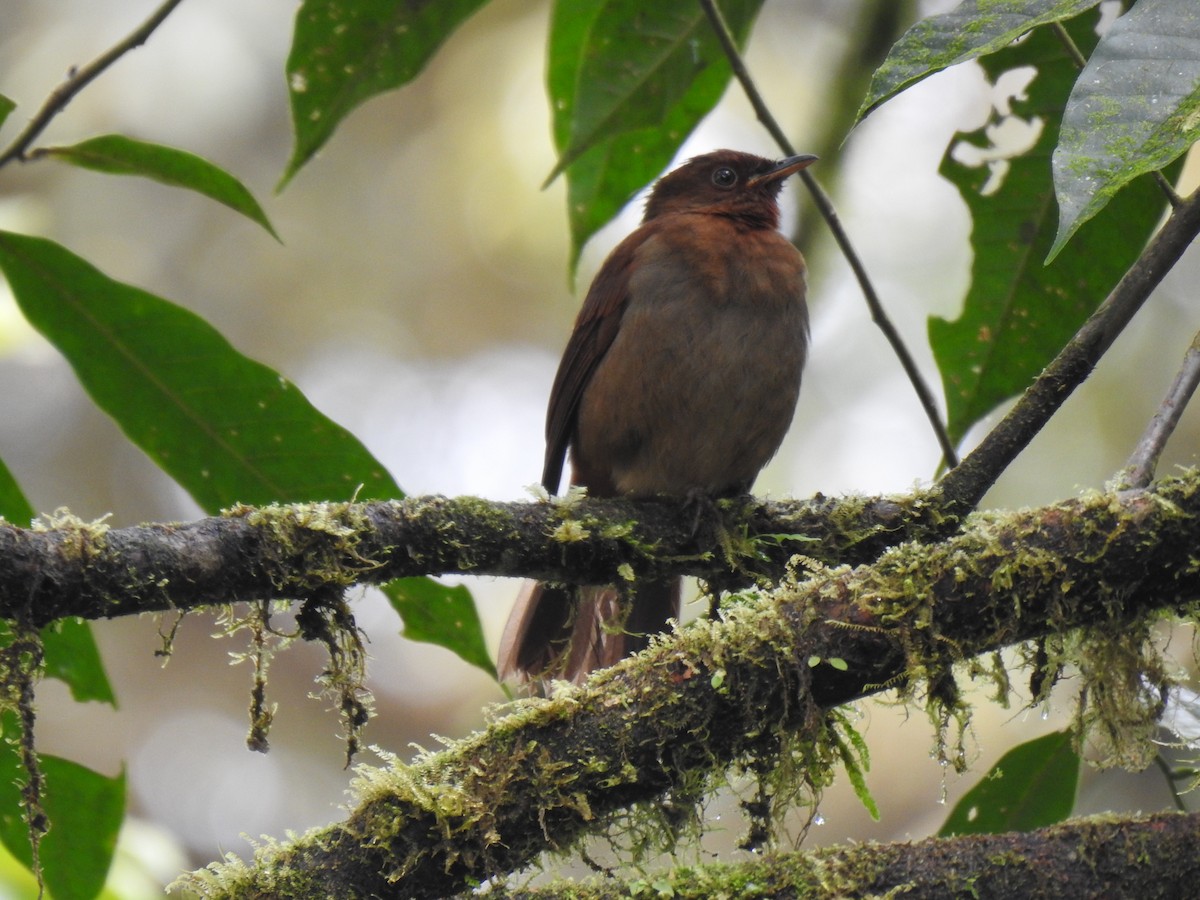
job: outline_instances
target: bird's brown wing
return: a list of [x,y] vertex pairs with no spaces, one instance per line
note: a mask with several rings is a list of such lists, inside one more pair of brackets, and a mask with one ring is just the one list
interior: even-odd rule
[[[553,494],[559,487],[567,449],[573,434],[581,398],[597,366],[610,347],[619,329],[621,318],[628,304],[631,267],[636,250],[651,235],[651,229],[643,226],[631,234],[613,250],[592,282],[559,366],[549,400],[546,428],[546,451],[542,481],[543,486]],[[588,485],[596,491],[601,485]]]

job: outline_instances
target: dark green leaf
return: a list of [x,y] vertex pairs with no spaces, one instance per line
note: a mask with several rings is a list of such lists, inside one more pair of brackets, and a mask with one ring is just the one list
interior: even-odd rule
[[[946,155],[940,172],[958,187],[974,219],[971,240],[974,255],[971,283],[960,317],[952,322],[937,317],[929,319],[929,336],[946,392],[950,436],[957,442],[971,425],[1003,401],[1025,389],[1102,300],[1137,257],[1160,217],[1166,202],[1153,184],[1144,181],[1123,192],[1106,215],[1087,224],[1086,238],[1072,243],[1049,267],[1042,264],[1054,238],[1056,217],[1049,157],[1057,141],[1057,126],[1077,70],[1050,28],[1040,28],[1025,41],[980,60],[992,81],[1008,70],[1031,65],[1038,70],[1025,98],[1012,101],[1012,114],[1041,123],[1041,133],[1033,149],[1012,159],[999,190],[984,196],[987,168],[969,168]],[[1095,43],[1092,15],[1071,22],[1068,30],[1085,50]],[[979,147],[991,144],[985,132],[1001,118],[997,115],[985,128],[960,138]]]
[[948,67],[1001,49],[1039,25],[1071,18],[1098,4],[1101,0],[965,0],[948,13],[928,17],[910,28],[894,46],[873,77],[867,94],[855,120],[860,121],[877,107],[913,84]]
[[487,0],[305,0],[297,15],[291,51],[286,66],[296,142],[282,182],[286,183],[326,142],[343,119],[360,104],[381,93],[398,88],[414,78],[453,31]]
[[237,502],[258,504],[352,498],[360,484],[362,498],[400,496],[389,476],[352,435],[320,414],[295,387],[272,370],[238,353],[221,335],[196,315],[152,294],[111,279],[60,246],[44,239],[0,232],[0,264],[27,319],[66,356],[94,401],[115,419],[128,436],[211,513]]
[[170,147],[135,140],[119,135],[107,135],[94,138],[75,145],[50,147],[39,150],[37,155],[47,155],[86,169],[112,174],[143,176],[171,186],[192,190],[231,208],[264,227],[273,236],[279,239],[264,211],[250,192],[234,177],[216,165],[196,155]]
[[[572,240],[572,271],[583,244],[642,188],[665,169],[684,140],[720,98],[732,73],[702,10],[691,0],[647,4],[631,0],[587,0],[586,4],[559,0],[552,19],[548,53],[547,79],[554,119],[553,131],[560,158],[553,175],[566,170],[568,182],[568,206]],[[721,5],[735,39],[744,43],[762,0],[736,0]]]
[[102,662],[90,624],[78,618],[69,618],[43,627],[41,634],[45,656],[45,675],[66,682],[76,702],[96,701],[116,706],[116,699]]
[[7,96],[0,94],[0,127],[2,127],[9,114],[16,108],[16,103]]
[[[71,761],[52,756],[41,756],[41,767],[45,777],[45,789],[42,804],[52,827],[40,842],[39,855],[49,895],[57,900],[90,900],[102,890],[113,856],[125,809],[125,775],[108,778]],[[22,816],[21,796],[18,781],[25,781],[16,748],[4,741],[0,749],[0,840],[13,856],[30,868],[32,859],[27,826]]]
[[1139,0],[1101,39],[1073,89],[1063,117],[1061,139],[1052,159],[1060,216],[1058,232],[1049,257],[1053,258],[1081,225],[1105,206],[1120,190],[1140,175],[1163,168],[1186,152],[1200,137],[1200,5],[1182,0]]
[[1027,831],[1053,824],[1068,817],[1074,805],[1079,777],[1080,759],[1073,749],[1069,732],[1063,730],[1029,741],[1009,751],[955,806],[938,835],[945,836],[968,834],[992,834],[1013,831]]
[[0,459],[0,516],[9,522],[22,527],[28,526],[36,514],[4,461]]
[[[75,700],[81,702],[92,700],[116,705],[115,697],[105,671],[89,624],[78,619],[68,619],[46,626],[41,633],[44,651],[45,675],[63,680],[68,685]],[[0,459],[0,517],[21,527],[28,526],[35,514],[4,462]],[[5,624],[0,623],[0,643],[7,644],[11,633]]]
[[497,677],[496,671],[487,650],[482,629],[471,594],[465,586],[447,586],[428,578],[406,578],[389,582],[384,589],[390,602],[404,621],[403,635],[410,639],[439,645],[451,649],[466,661]]
[[[295,386],[270,369],[240,354],[213,328],[194,314],[147,292],[113,280],[58,245],[44,239],[0,232],[0,264],[27,319],[64,354],[97,404],[115,419],[125,433],[211,513],[239,502],[256,505],[274,502],[398,498],[403,492],[355,437],[317,411]],[[460,604],[465,591],[427,582],[431,608],[443,609],[434,601],[455,604],[452,621],[466,625],[444,631],[450,649],[474,664],[486,656],[475,611]]]

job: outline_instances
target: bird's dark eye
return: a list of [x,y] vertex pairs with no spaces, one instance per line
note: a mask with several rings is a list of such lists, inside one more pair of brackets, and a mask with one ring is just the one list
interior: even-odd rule
[[731,168],[727,166],[722,166],[713,171],[712,178],[713,184],[721,188],[730,188],[736,184],[738,179],[737,173]]

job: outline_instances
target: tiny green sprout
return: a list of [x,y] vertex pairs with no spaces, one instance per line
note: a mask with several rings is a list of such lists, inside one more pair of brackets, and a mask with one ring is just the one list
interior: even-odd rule
[[587,539],[590,535],[589,531],[578,521],[570,520],[562,522],[552,533],[551,537],[553,540],[564,543],[569,543]]
[[713,672],[711,679],[711,686],[715,689],[720,689],[724,683],[727,674],[725,668],[720,668]]
[[840,671],[848,671],[848,665],[844,659],[838,658],[823,659],[820,655],[812,655],[808,657],[808,664],[810,668],[814,668],[823,662]]
[[617,569],[618,574],[624,581],[631,582],[635,579],[633,568],[629,563],[621,563]]
[[525,491],[535,500],[541,502],[547,502],[551,499],[551,495],[544,486],[539,483],[525,486]]
[[757,540],[766,543],[770,543],[781,546],[785,543],[798,543],[802,542],[813,543],[819,543],[821,539],[817,537],[813,536],[795,533],[772,533],[758,535]]

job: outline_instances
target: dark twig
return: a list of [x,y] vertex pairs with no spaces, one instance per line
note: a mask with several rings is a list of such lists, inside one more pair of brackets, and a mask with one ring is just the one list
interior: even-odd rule
[[[801,170],[800,176],[859,283],[873,320],[891,345],[914,389],[937,438],[946,466],[953,468],[958,462],[956,451],[938,411],[937,402],[897,330],[886,313],[862,262],[842,225],[830,198],[810,172]],[[759,119],[786,155],[794,155],[796,151],[770,112],[747,69],[728,26],[714,0],[699,0],[728,59],[734,74],[741,85]]]
[[1197,333],[1187,351],[1182,364],[1164,399],[1139,440],[1125,470],[1123,479],[1130,488],[1145,488],[1153,479],[1161,453],[1200,381],[1200,333]]
[[183,0],[167,0],[154,13],[129,35],[93,61],[81,68],[72,70],[68,78],[53,91],[36,114],[8,148],[0,153],[0,167],[14,159],[25,159],[25,153],[31,143],[65,107],[74,96],[124,54],[144,43],[152,33]]
[[957,467],[946,474],[940,483],[948,510],[963,514],[976,506],[998,477],[1035,436],[1078,385],[1088,377],[1098,361],[1200,232],[1200,191],[1195,192],[1171,212],[1166,223],[1106,299],[999,423]]

